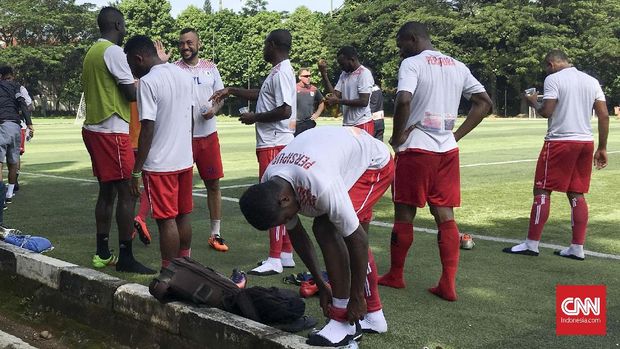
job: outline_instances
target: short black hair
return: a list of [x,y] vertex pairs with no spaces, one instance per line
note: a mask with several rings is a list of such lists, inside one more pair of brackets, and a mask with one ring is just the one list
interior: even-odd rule
[[403,35],[410,36],[414,36],[416,37],[430,40],[430,36],[428,32],[428,29],[426,25],[420,22],[410,21],[402,25],[397,34],[398,37]]
[[140,53],[146,56],[153,56],[157,57],[157,52],[154,44],[152,40],[148,36],[142,35],[136,35],[129,39],[126,43],[124,47],[124,52],[127,54],[131,54]]
[[99,13],[97,18],[97,22],[100,32],[104,33],[115,29],[115,24],[120,21],[125,21],[122,12],[118,9],[112,6],[108,6],[102,8]]
[[550,51],[549,51],[545,57],[545,61],[551,62],[552,61],[561,61],[568,62],[569,60],[568,55],[563,51],[559,49],[554,49]]
[[190,33],[194,33],[197,37],[198,35],[196,29],[189,27],[188,27],[181,30],[180,35],[182,35],[192,32]]
[[356,49],[352,46],[342,46],[337,52],[337,56],[343,55],[345,57],[351,59],[358,59],[358,53]]
[[239,205],[242,212],[247,221],[255,228],[259,230],[266,230],[275,226],[279,216],[280,208],[278,196],[282,189],[280,185],[274,181],[270,180],[263,183],[253,185],[245,191],[239,200]]
[[284,29],[277,29],[270,32],[267,38],[267,41],[273,42],[276,47],[289,53],[291,49],[292,43],[292,38],[291,34],[288,30]]
[[5,65],[7,66],[0,66],[0,77],[4,77],[6,75],[13,75],[14,73],[13,69],[11,66]]

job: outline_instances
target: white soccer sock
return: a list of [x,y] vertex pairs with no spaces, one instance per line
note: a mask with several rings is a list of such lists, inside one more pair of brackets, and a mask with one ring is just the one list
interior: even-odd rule
[[344,339],[348,335],[354,335],[356,331],[355,325],[351,325],[347,322],[340,322],[331,318],[330,320],[317,334],[327,339],[332,343],[338,343]]
[[216,235],[220,235],[220,230],[221,220],[212,220],[210,221],[211,225],[211,234],[212,236]]
[[387,323],[384,315],[382,309],[374,312],[367,313],[364,318],[360,322],[361,328],[364,330],[370,330],[374,331],[378,333],[382,333],[387,332]]
[[572,255],[576,256],[580,258],[585,258],[584,249],[583,250],[583,245],[575,244],[571,244],[569,247],[560,251],[560,255],[565,256]]
[[8,184],[5,198],[12,198],[13,196],[15,184]]
[[528,250],[530,250],[538,253],[539,251],[538,247],[539,245],[539,241],[526,239],[523,243],[514,246],[510,249],[514,252],[518,252]]

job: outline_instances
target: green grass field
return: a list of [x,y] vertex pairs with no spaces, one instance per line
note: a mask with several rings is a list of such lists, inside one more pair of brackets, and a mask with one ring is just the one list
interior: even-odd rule
[[[402,291],[380,287],[390,331],[385,335],[365,335],[361,347],[370,348],[540,348],[618,348],[620,340],[620,260],[592,257],[580,262],[554,256],[551,249],[542,248],[539,258],[502,254],[501,249],[512,244],[479,240],[474,250],[462,251],[458,282],[459,301],[451,303],[439,299],[425,290],[434,285],[440,276],[440,264],[435,235],[418,231],[406,265],[407,288]],[[5,223],[26,233],[47,236],[57,248],[49,255],[88,267],[95,248],[94,208],[97,190],[79,128],[70,120],[41,120],[35,120],[36,136],[27,146],[20,178],[21,189],[5,214]],[[487,119],[460,143],[462,194],[462,208],[456,209],[456,218],[462,232],[500,238],[523,239],[527,231],[535,163],[546,129],[545,120]],[[236,266],[248,271],[268,253],[267,233],[256,231],[244,221],[234,200],[240,196],[244,188],[224,188],[222,233],[232,250],[226,253],[215,252],[207,246],[209,223],[202,181],[195,175],[195,209],[192,215],[193,235],[193,258],[228,274]],[[586,245],[588,250],[620,256],[620,195],[618,189],[620,185],[620,122],[611,119],[608,168],[593,173],[591,192],[587,197],[590,208],[590,222]],[[607,284],[607,337],[555,337],[555,288],[557,284]],[[254,128],[238,124],[237,119],[224,117],[218,120],[226,176],[221,183],[223,187],[249,184],[257,181],[257,165],[254,149]],[[543,242],[564,245],[570,244],[570,212],[567,198],[556,192],[552,197],[552,212],[542,237]],[[369,237],[381,273],[389,267],[389,228],[372,226]],[[160,265],[155,222],[148,221],[156,241],[150,246],[144,248],[137,240],[133,247],[138,259],[155,268]],[[383,222],[392,222],[391,198],[388,193],[377,206],[375,220]],[[281,282],[282,276],[250,277],[249,284],[288,287]],[[435,229],[429,210],[420,210],[415,226]],[[105,272],[147,285],[151,278],[117,273],[110,267]],[[319,317],[318,298],[307,300],[307,313]],[[338,120],[320,120],[319,125],[338,124]],[[297,258],[298,266],[291,273],[305,270]],[[391,123],[388,119],[386,134],[391,133]]]

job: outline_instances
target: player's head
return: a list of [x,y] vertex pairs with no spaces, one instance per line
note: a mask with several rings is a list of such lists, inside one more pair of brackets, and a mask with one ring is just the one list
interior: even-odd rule
[[114,7],[108,6],[101,9],[97,18],[97,22],[99,27],[100,32],[102,35],[111,34],[117,35],[117,40],[116,44],[121,45],[126,34],[125,21],[122,13],[118,9]]
[[270,32],[264,42],[263,55],[264,60],[268,62],[272,62],[275,57],[279,55],[288,57],[291,49],[292,43],[292,37],[289,31],[284,29],[277,29]]
[[359,60],[357,51],[354,47],[350,46],[343,46],[338,50],[337,55],[337,61],[341,69],[346,72],[352,72],[359,67]]
[[545,69],[548,74],[554,73],[570,65],[568,56],[561,50],[557,49],[553,49],[547,53],[544,59]]
[[244,192],[239,201],[240,208],[247,221],[255,228],[259,230],[264,230],[284,224],[297,214],[299,208],[294,193],[287,193],[286,185],[279,181],[273,179],[262,183],[253,185]]
[[153,42],[149,37],[142,35],[138,35],[129,39],[125,45],[124,50],[127,56],[127,60],[132,72],[135,77],[140,78],[147,74],[150,70],[152,66],[156,64],[159,60],[156,49]]
[[13,68],[10,66],[0,66],[0,79],[5,80],[14,80],[14,75]]
[[299,69],[298,73],[299,81],[306,85],[308,85],[310,84],[311,74],[310,69],[306,67]]
[[195,29],[191,28],[186,28],[181,30],[179,38],[178,47],[181,56],[184,61],[190,61],[194,59],[198,54],[201,46],[198,34]]
[[396,36],[397,46],[400,50],[400,56],[404,59],[419,54],[430,45],[430,37],[426,25],[422,23],[410,21],[401,26]]

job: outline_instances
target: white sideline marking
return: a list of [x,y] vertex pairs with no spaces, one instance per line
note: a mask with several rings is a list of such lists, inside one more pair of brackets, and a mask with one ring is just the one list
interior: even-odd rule
[[[474,234],[469,234],[479,240],[497,242],[518,244],[524,241],[521,240],[489,236]],[[59,179],[92,183],[97,183],[96,180],[77,178],[45,174],[41,174],[26,172],[21,172],[21,174],[42,177],[54,178]],[[620,260],[620,255],[609,254],[586,250],[584,250],[585,255],[608,259]],[[564,249],[566,246],[544,243],[540,243],[539,247],[557,250]],[[392,223],[373,221],[369,224],[376,226],[390,228],[394,227]],[[419,227],[415,227],[416,231],[437,235],[437,230]],[[207,195],[196,191],[204,191],[204,189],[193,190],[193,196],[200,197],[207,197]],[[235,202],[238,203],[240,199],[222,196],[223,201]],[[619,150],[613,153],[620,152]]]

